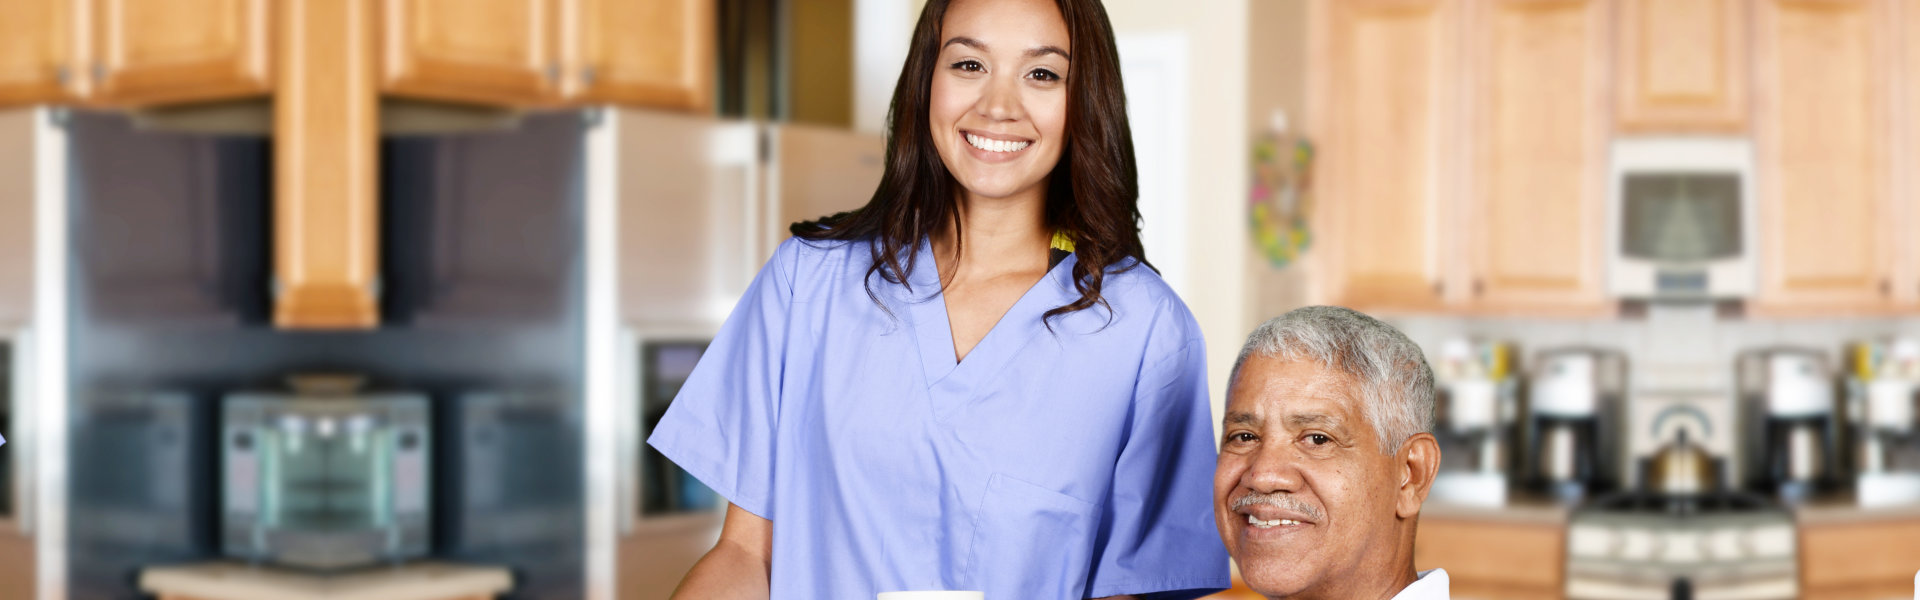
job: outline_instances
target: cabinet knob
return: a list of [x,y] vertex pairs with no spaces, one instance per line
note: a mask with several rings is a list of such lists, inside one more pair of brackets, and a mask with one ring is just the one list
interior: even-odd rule
[[1892,286],[1890,278],[1883,277],[1880,283],[1880,291],[1883,296],[1888,296],[1892,295]]
[[1485,287],[1483,279],[1477,277],[1473,280],[1472,287],[1472,294],[1477,297],[1483,295]]
[[581,82],[583,87],[590,87],[594,85],[597,78],[597,71],[593,66],[582,67],[581,76]]
[[549,64],[545,70],[545,74],[546,78],[550,84],[556,84],[560,81],[561,69],[558,63],[554,62]]
[[1444,282],[1436,280],[1431,285],[1433,293],[1436,297],[1440,296],[1444,296],[1445,290]]

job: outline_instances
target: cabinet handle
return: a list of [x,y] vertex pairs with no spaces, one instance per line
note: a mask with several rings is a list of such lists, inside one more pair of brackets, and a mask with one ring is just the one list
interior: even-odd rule
[[70,68],[65,64],[57,66],[55,76],[57,84],[62,87],[69,85],[71,77]]
[[581,82],[583,87],[589,87],[593,86],[597,78],[597,72],[595,68],[591,66],[582,67],[581,76]]
[[557,62],[553,62],[548,65],[545,71],[546,78],[550,84],[556,84],[560,81],[561,69]]
[[92,83],[97,86],[106,79],[106,70],[103,64],[96,62],[91,65],[91,71]]

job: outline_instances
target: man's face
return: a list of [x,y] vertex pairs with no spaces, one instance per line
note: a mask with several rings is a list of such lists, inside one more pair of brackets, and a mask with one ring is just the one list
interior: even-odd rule
[[1257,357],[1249,357],[1230,386],[1215,482],[1215,517],[1222,538],[1250,588],[1267,596],[1348,597],[1370,582],[1390,580],[1408,566],[1394,564],[1399,552],[1404,483],[1412,470],[1404,456],[1383,455],[1381,442],[1365,416],[1358,388],[1347,375],[1310,361]]

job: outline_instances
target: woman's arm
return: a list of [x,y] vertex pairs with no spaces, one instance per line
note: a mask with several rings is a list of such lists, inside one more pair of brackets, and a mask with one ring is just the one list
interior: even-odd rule
[[688,573],[672,595],[673,600],[764,600],[770,597],[769,577],[772,527],[771,521],[729,503],[721,535],[714,548],[704,555]]

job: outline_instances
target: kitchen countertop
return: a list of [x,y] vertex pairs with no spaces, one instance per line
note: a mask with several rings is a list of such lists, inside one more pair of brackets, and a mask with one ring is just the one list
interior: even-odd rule
[[1430,500],[1422,505],[1421,517],[1426,518],[1458,520],[1482,520],[1516,524],[1565,525],[1574,506],[1544,497],[1517,494],[1509,497],[1506,504],[1499,506],[1469,505]]
[[1852,493],[1838,493],[1813,499],[1792,508],[1796,521],[1802,525],[1815,525],[1872,522],[1899,520],[1920,520],[1920,503],[1864,507],[1858,505]]
[[138,581],[142,591],[163,596],[211,600],[440,600],[454,598],[494,597],[512,588],[511,573],[505,568],[432,563],[422,563],[332,575],[322,575],[265,567],[254,567],[233,561],[144,568]]

